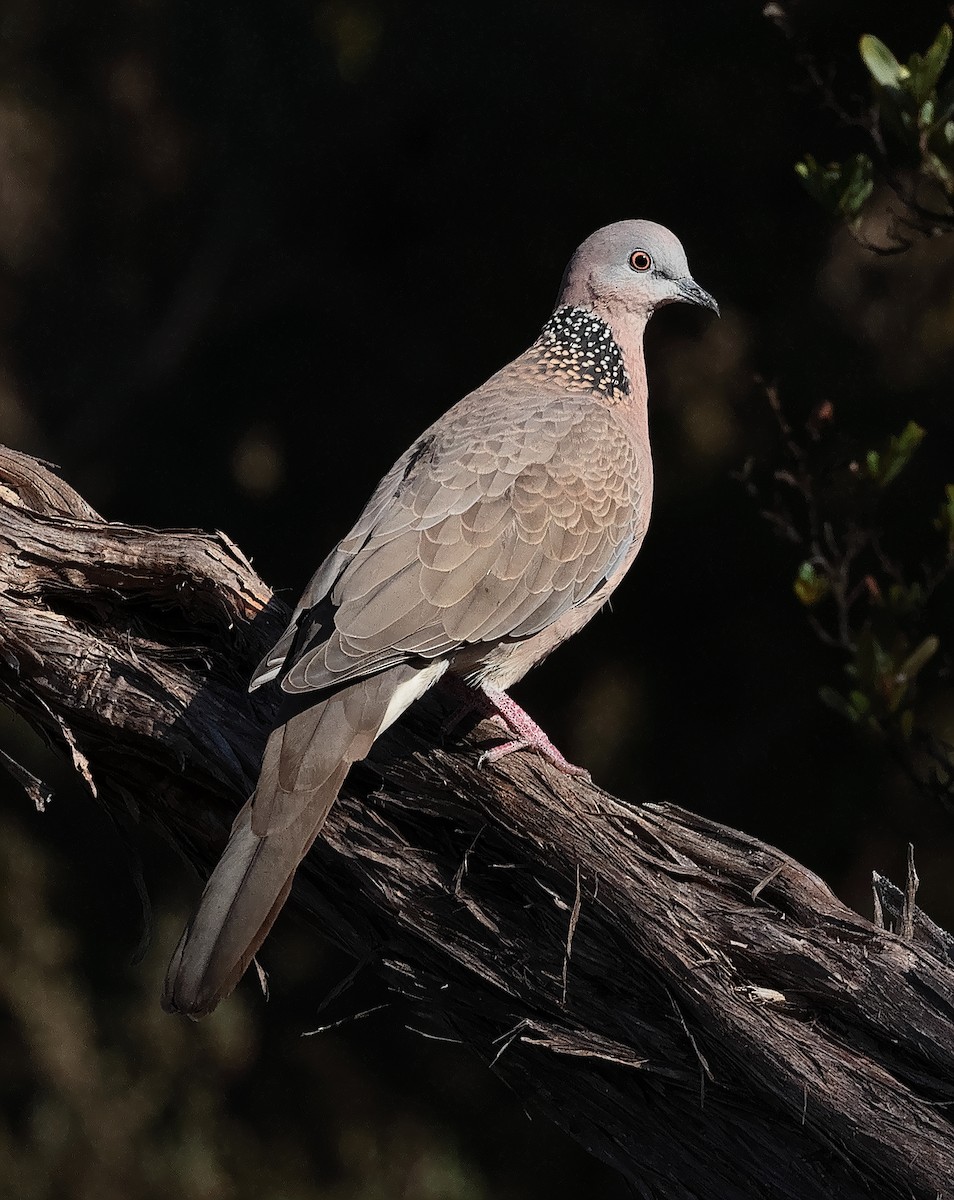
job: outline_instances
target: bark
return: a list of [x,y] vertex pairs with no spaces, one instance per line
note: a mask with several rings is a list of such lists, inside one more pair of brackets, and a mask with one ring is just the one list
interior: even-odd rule
[[[631,1180],[637,1195],[667,1200],[954,1197],[954,957],[951,940],[916,911],[912,895],[879,883],[880,910],[899,933],[877,927],[843,906],[821,881],[782,852],[672,806],[629,804],[522,753],[480,770],[474,745],[489,735],[486,726],[443,745],[441,700],[427,698],[356,767],[290,901],[306,921],[376,969],[412,1006],[421,1029],[468,1044],[525,1099]],[[43,464],[6,450],[0,453],[0,697],[62,748],[109,811],[156,825],[206,872],[216,859],[233,814],[251,787],[275,698],[247,696],[245,681],[287,615],[237,548],[223,535],[106,523]],[[38,803],[43,785],[10,764]]]

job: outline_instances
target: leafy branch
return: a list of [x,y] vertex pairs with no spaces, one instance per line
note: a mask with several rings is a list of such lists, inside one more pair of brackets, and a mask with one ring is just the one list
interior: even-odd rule
[[809,153],[794,167],[806,190],[818,203],[844,221],[858,237],[878,178],[884,181],[900,200],[902,211],[896,213],[888,244],[865,243],[870,248],[886,254],[905,249],[915,235],[934,236],[954,231],[954,79],[943,80],[954,40],[950,26],[944,24],[924,54],[912,53],[904,64],[877,36],[866,34],[860,38],[859,51],[871,81],[872,97],[869,109],[863,115],[849,113],[813,71],[814,82],[827,93],[827,100],[844,122],[864,130],[868,146],[842,162],[821,163]]
[[767,470],[750,459],[739,477],[776,533],[799,551],[792,589],[818,639],[840,655],[844,682],[820,687],[820,698],[849,722],[872,731],[891,748],[913,779],[933,797],[954,808],[953,750],[933,728],[930,700],[951,677],[954,664],[950,647],[936,631],[943,622],[936,599],[939,589],[954,573],[954,485],[947,485],[937,514],[921,518],[931,546],[928,560],[915,560],[908,548],[918,539],[891,537],[885,531],[896,518],[896,483],[909,468],[926,434],[913,420],[883,445],[839,463],[833,445],[835,414],[830,401],[819,405],[798,431],[787,420],[776,387],[765,386],[765,395],[775,421],[779,444],[774,467]]

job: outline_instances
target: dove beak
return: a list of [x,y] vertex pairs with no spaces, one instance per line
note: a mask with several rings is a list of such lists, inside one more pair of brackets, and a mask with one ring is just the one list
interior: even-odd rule
[[675,299],[707,308],[715,312],[717,316],[721,315],[718,303],[713,296],[698,285],[689,275],[675,281],[677,292]]

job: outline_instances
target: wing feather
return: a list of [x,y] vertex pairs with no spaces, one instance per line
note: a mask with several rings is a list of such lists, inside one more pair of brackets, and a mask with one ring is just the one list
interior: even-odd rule
[[[462,647],[533,636],[594,594],[623,562],[637,537],[636,518],[640,480],[632,444],[608,410],[576,398],[554,399],[523,416],[520,427],[512,428],[513,412],[480,420],[451,411],[385,477],[359,521],[315,576],[287,634],[266,661],[271,676],[284,672],[283,687],[289,691],[331,689],[411,659],[451,656]],[[334,617],[305,630],[309,610],[327,595]]]

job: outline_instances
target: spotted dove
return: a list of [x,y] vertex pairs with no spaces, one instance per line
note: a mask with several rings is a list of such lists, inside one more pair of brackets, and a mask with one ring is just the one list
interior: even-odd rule
[[297,867],[319,833],[351,764],[365,758],[376,738],[446,673],[502,717],[513,733],[502,752],[523,746],[544,752],[564,769],[573,769],[504,691],[589,620],[617,586],[640,548],[649,521],[652,489],[643,331],[654,309],[680,300],[719,311],[715,300],[692,280],[682,245],[669,230],[648,221],[625,221],[598,230],[579,247],[566,269],[555,310],[530,348],[438,419],[385,475],[353,528],[319,567],[296,608],[286,631],[258,669],[252,689],[278,680],[285,700],[266,747],[256,791],[236,817],[228,843],[170,964],[163,996],[164,1008],[196,1017],[208,1013],[236,986],[288,896]]

